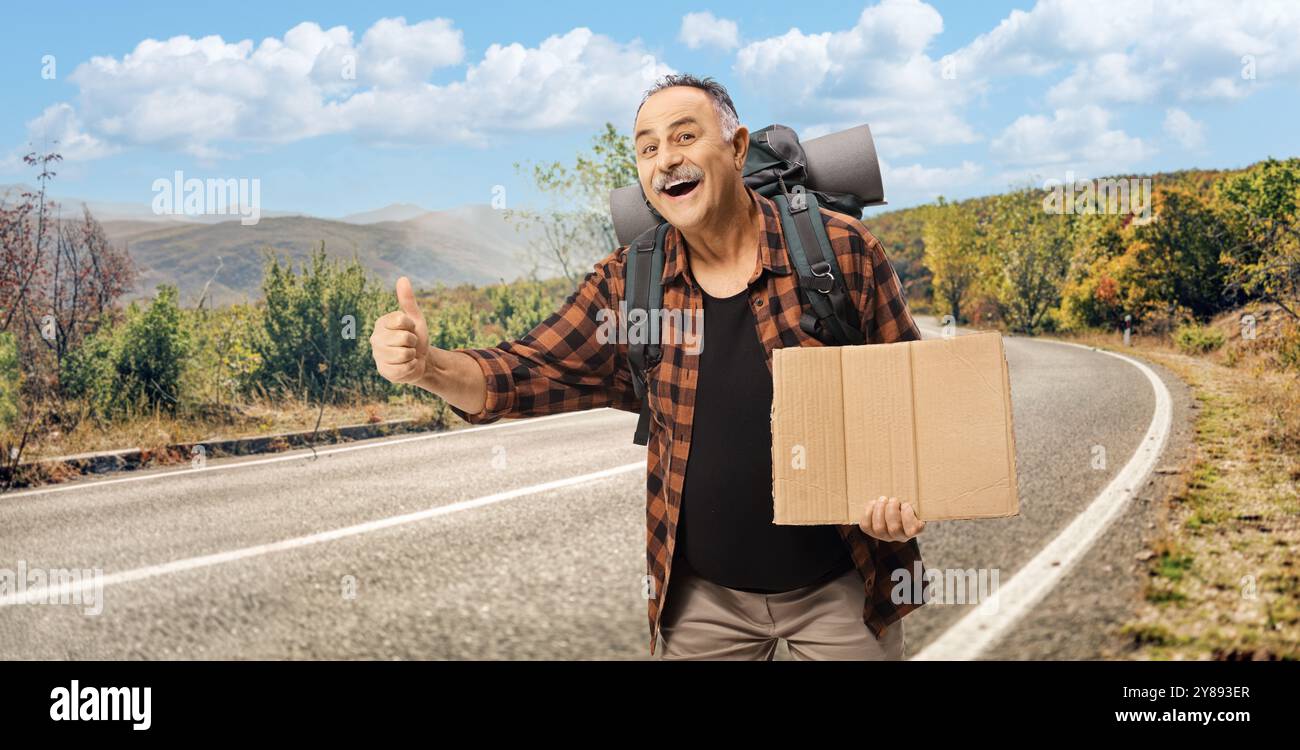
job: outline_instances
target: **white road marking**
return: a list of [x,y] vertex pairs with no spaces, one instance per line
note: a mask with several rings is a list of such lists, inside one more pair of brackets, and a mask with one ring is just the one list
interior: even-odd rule
[[62,583],[56,587],[40,586],[0,596],[0,607],[25,603],[29,598],[36,601],[73,601],[76,595],[100,585],[106,586],[130,582],[203,568],[331,541],[421,521],[448,514],[482,507],[507,500],[600,480],[636,470],[645,471],[646,463],[641,461],[576,476],[491,494],[472,499],[401,515],[383,518],[332,530],[234,550],[178,560],[162,564],[143,567],[76,582]]
[[[71,484],[0,494],[0,502],[30,496],[102,487],[114,484],[170,478],[190,474],[214,472],[311,458],[313,454],[307,449],[294,449],[292,453],[265,458],[174,470],[162,470],[146,474],[99,480],[90,479]],[[536,424],[540,422],[607,411],[618,412],[612,409],[595,409],[576,412],[569,412],[533,418],[509,420],[494,424],[475,426],[463,429],[438,432],[348,446],[316,450],[314,456],[322,456],[441,438],[471,434],[482,431]]]
[[1134,366],[1146,376],[1154,391],[1155,406],[1149,428],[1131,459],[1093,501],[1058,535],[996,591],[912,658],[916,660],[971,660],[977,658],[1000,639],[1057,585],[1122,512],[1145,483],[1159,460],[1172,425],[1172,397],[1159,376],[1144,363],[1124,355],[1083,345],[1048,339],[1033,339],[1061,345],[1078,347],[1120,359]]

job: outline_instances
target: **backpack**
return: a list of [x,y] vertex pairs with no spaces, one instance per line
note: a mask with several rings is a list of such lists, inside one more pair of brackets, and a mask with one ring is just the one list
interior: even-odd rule
[[[858,315],[851,301],[823,223],[819,207],[860,218],[865,202],[855,195],[818,191],[807,185],[806,155],[793,129],[775,123],[752,134],[743,174],[745,185],[777,204],[783,232],[799,281],[798,286],[803,310],[799,327],[826,345],[854,345],[866,342],[858,326]],[[659,318],[648,314],[662,307],[661,279],[664,265],[664,240],[670,225],[665,220],[643,233],[630,243],[624,267],[625,292],[627,311],[622,325],[626,328],[635,313],[640,320],[654,321]],[[636,395],[641,399],[641,410],[633,442],[641,446],[648,443],[650,412],[645,373],[659,362],[662,354],[657,325],[645,325],[648,336],[627,337],[629,367]]]

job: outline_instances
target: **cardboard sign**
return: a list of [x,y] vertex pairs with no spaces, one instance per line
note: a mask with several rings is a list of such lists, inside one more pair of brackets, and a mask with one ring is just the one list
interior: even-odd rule
[[883,495],[911,503],[922,520],[993,518],[1019,514],[1009,376],[1000,333],[986,332],[941,339],[864,346],[780,348],[773,355],[772,443],[774,474],[774,523],[798,525],[858,523],[868,503]]

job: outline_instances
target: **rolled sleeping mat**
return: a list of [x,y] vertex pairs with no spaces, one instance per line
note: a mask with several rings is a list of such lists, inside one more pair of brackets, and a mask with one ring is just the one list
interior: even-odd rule
[[869,126],[864,124],[859,126],[813,139],[803,144],[807,159],[808,185],[811,189],[829,193],[844,193],[856,196],[864,202],[864,206],[877,206],[886,204],[879,162]]
[[[807,187],[816,191],[851,194],[862,200],[865,206],[886,205],[878,158],[869,126],[862,125],[802,142],[807,162]],[[619,246],[628,245],[644,231],[659,224],[663,219],[651,210],[638,183],[612,190],[610,196],[610,211]]]

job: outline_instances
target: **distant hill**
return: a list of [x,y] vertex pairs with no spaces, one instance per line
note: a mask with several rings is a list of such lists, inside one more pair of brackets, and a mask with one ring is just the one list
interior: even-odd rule
[[111,241],[125,243],[141,274],[135,296],[151,296],[159,283],[176,283],[186,304],[194,304],[210,279],[209,294],[217,305],[259,298],[264,258],[263,251],[268,249],[298,265],[323,241],[329,256],[347,259],[355,254],[366,268],[385,284],[392,284],[400,275],[408,275],[417,287],[462,283],[485,284],[519,278],[527,270],[519,263],[529,240],[489,206],[474,206],[443,212],[424,212],[410,220],[361,224],[299,216],[263,218],[257,225],[244,226],[237,220],[208,224],[114,220],[101,222]]
[[[531,270],[524,260],[537,232],[518,232],[502,212],[480,203],[437,212],[402,203],[333,220],[264,210],[257,225],[243,226],[237,216],[156,216],[148,204],[113,203],[55,195],[64,220],[80,219],[83,204],[88,207],[114,243],[125,244],[139,271],[138,286],[128,298],[151,297],[160,283],[177,284],[184,304],[196,303],[206,284],[213,303],[219,305],[259,299],[265,249],[299,266],[323,241],[328,255],[348,260],[355,253],[365,267],[385,284],[393,284],[400,275],[408,275],[418,288],[465,283],[484,284],[515,280]],[[30,185],[0,185],[0,201],[14,201],[23,190],[33,191]],[[537,271],[544,276],[560,275],[558,271],[541,264]]]
[[417,205],[406,203],[397,203],[376,210],[350,214],[339,219],[339,221],[355,224],[371,224],[389,221],[405,221],[429,212],[428,210]]
[[[153,212],[151,203],[134,203],[86,200],[78,197],[51,195],[50,200],[57,203],[64,218],[79,218],[85,205],[98,221],[132,221],[153,222],[161,224],[210,224],[224,222],[236,217],[225,215],[158,215]],[[36,188],[25,184],[0,184],[0,200],[15,201],[22,192],[35,192]],[[299,216],[298,212],[263,211],[260,217]]]

